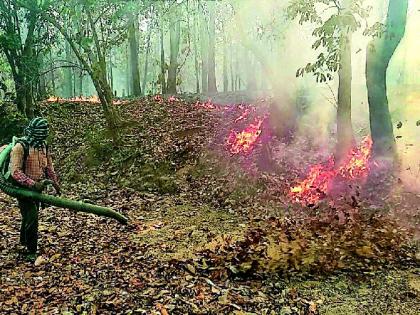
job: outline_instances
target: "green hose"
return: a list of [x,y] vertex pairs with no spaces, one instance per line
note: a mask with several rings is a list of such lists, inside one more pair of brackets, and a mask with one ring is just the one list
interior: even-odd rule
[[[40,193],[21,187],[15,186],[8,181],[6,179],[2,171],[0,171],[0,189],[8,195],[17,198],[28,198],[54,206],[64,208],[71,209],[80,212],[90,213],[115,219],[123,224],[127,224],[128,219],[119,213],[111,209],[94,205],[53,196]],[[4,164],[13,147],[13,143],[0,152],[0,170],[4,170]]]

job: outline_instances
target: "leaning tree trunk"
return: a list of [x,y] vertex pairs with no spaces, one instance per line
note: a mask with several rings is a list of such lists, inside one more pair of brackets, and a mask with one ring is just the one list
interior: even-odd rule
[[167,92],[172,94],[176,94],[177,90],[177,79],[178,61],[178,57],[180,42],[180,21],[178,16],[172,13],[172,18],[170,28],[170,63],[168,71],[168,83]]
[[371,134],[373,142],[373,155],[377,157],[384,157],[394,160],[396,156],[396,147],[391,116],[390,114],[387,93],[386,75],[389,64],[399,44],[404,36],[406,27],[408,6],[408,0],[389,0],[388,12],[385,24],[385,32],[380,38],[376,38],[371,41],[368,46],[366,65],[366,76],[368,95],[370,122]]
[[92,80],[101,103],[108,129],[114,142],[114,144],[119,144],[119,127],[121,122],[121,118],[118,113],[116,108],[113,104],[113,95],[112,90],[109,84],[106,79],[106,74],[104,75],[99,73],[98,76],[94,75],[92,76]]

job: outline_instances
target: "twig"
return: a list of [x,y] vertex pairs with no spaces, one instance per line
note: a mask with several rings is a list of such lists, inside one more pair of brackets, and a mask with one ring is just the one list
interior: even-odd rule
[[336,97],[334,92],[331,87],[328,83],[329,82],[325,82],[325,83],[329,89],[335,102],[336,103],[331,102],[327,97],[327,99],[336,109],[338,106],[338,101]]

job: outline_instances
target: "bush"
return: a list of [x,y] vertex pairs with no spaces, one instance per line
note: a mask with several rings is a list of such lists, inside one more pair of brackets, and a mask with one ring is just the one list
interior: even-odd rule
[[0,144],[5,144],[11,142],[13,136],[21,136],[23,133],[23,131],[27,124],[27,119],[21,114],[17,110],[15,105],[11,103],[0,103]]
[[115,150],[110,139],[106,135],[106,131],[96,131],[88,132],[86,137],[88,146],[86,157],[86,166],[91,167],[95,167],[100,165],[104,162],[108,161]]

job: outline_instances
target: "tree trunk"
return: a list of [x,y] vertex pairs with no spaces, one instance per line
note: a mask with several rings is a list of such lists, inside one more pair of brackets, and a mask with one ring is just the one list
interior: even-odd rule
[[208,93],[217,93],[216,73],[215,68],[215,1],[208,1],[209,17],[209,46],[208,51],[209,55],[208,68]]
[[141,87],[139,67],[139,63],[138,61],[139,57],[139,53],[137,35],[138,31],[137,22],[137,15],[133,15],[130,23],[128,31],[128,38],[130,50],[130,58],[131,80],[131,90],[132,96],[136,97],[141,96]]
[[201,18],[200,28],[200,32],[201,52],[201,79],[202,93],[207,93],[208,91],[208,38],[209,40],[208,27],[207,20],[204,14],[205,13],[202,13]]
[[200,77],[199,70],[198,49],[198,43],[197,45],[198,39],[198,31],[199,33],[198,26],[198,22],[197,15],[195,15],[194,18],[194,36],[193,40],[194,48],[194,64],[195,68],[196,86],[196,93],[199,94],[200,92],[200,80],[199,75]]
[[42,53],[38,53],[37,57],[38,61],[38,66],[36,75],[37,77],[37,82],[36,86],[37,90],[36,95],[36,100],[42,100],[46,98],[47,94],[46,83],[45,74],[40,74],[40,69],[41,69],[45,68],[44,63],[44,57]]
[[148,80],[148,76],[149,58],[151,46],[151,36],[152,30],[151,26],[149,26],[150,28],[148,31],[147,40],[147,44],[145,60],[144,75],[143,83],[142,88],[143,94],[146,95],[146,88]]
[[99,98],[101,102],[102,107],[109,131],[110,131],[113,140],[118,141],[118,132],[117,128],[120,122],[120,118],[116,111],[115,107],[113,105],[113,96],[112,91],[108,82],[106,78],[106,73],[104,73],[102,69],[98,67],[94,67],[93,70],[92,80]]
[[[64,71],[64,79],[63,96],[66,98],[70,98],[73,96],[72,89],[73,84],[72,79],[72,69],[70,68],[65,68]],[[70,63],[72,62],[71,48],[69,44],[69,43],[66,42],[65,47],[66,56],[66,60]]]
[[396,156],[396,147],[391,116],[390,114],[387,93],[387,86],[386,77],[388,66],[399,44],[404,36],[406,27],[408,6],[408,0],[389,0],[389,4],[386,22],[385,23],[385,33],[382,37],[373,39],[368,45],[366,65],[366,75],[368,95],[371,135],[373,142],[373,155],[376,157],[384,157],[394,160]]
[[51,91],[54,96],[55,96],[56,92],[55,76],[54,65],[54,61],[52,57],[52,53],[50,49],[50,61],[52,61],[51,68],[52,68],[51,75],[51,85],[52,91]]
[[24,80],[23,76],[18,73],[14,75],[14,81],[16,96],[16,104],[18,111],[24,115],[25,115],[26,101],[25,92],[24,94],[25,87]]
[[224,32],[223,37],[223,90],[225,93],[228,92],[229,83],[228,81],[228,77],[227,60],[227,55],[226,40],[226,36]]
[[352,125],[351,111],[352,95],[352,68],[351,45],[351,34],[348,34],[346,30],[341,38],[340,49],[340,60],[339,79],[337,113],[337,143],[335,156],[339,166],[341,162],[348,154],[354,145],[354,137]]
[[166,68],[165,61],[164,42],[164,33],[163,26],[162,24],[160,31],[161,35],[160,38],[160,58],[161,64],[160,62],[161,71],[160,76],[161,92],[162,94],[166,94]]
[[112,62],[112,51],[111,51],[108,57],[109,59],[109,83],[111,91],[113,91],[114,83],[113,65]]
[[127,62],[126,65],[126,88],[127,94],[123,93],[123,97],[127,96],[127,97],[131,95],[131,80],[132,82],[131,75],[130,67],[129,48],[129,43],[127,43],[126,52],[126,58]]
[[247,80],[247,84],[246,89],[251,92],[256,90],[256,80],[255,73],[254,64],[252,56],[249,51],[244,50],[244,56],[246,61],[245,64],[247,64],[246,71]]
[[33,90],[33,86],[32,82],[27,82],[27,83],[25,87],[25,96],[26,100],[25,105],[25,109],[26,117],[30,119],[34,118],[34,109],[33,94],[34,96]]
[[[83,84],[84,74],[82,69],[80,69],[78,73],[79,75],[79,82],[78,95],[82,96],[83,94],[84,96],[83,88]],[[81,67],[80,63],[79,64]]]
[[44,18],[58,29],[72,49],[76,57],[86,70],[90,76],[100,99],[106,121],[108,126],[108,130],[111,134],[114,143],[117,144],[119,139],[118,130],[117,128],[120,122],[120,118],[113,104],[113,96],[112,91],[107,80],[107,66],[105,57],[106,53],[105,48],[101,44],[96,30],[94,21],[89,10],[86,10],[87,16],[94,41],[96,54],[96,58],[93,60],[95,54],[91,53],[91,64],[89,64],[89,60],[83,56],[82,52],[69,34],[55,19],[45,15]]
[[173,13],[171,16],[170,35],[170,63],[168,71],[168,83],[167,92],[173,94],[177,94],[177,77],[178,61],[178,57],[180,42],[180,21],[177,15]]
[[233,50],[233,45],[231,45],[230,52],[230,65],[231,83],[231,90],[234,91],[235,91],[236,88],[235,83],[234,63]]

